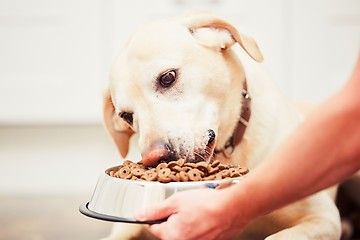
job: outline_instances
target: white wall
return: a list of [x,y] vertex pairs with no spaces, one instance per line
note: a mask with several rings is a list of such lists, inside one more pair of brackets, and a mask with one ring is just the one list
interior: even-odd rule
[[235,24],[243,32],[254,37],[258,42],[265,56],[265,61],[275,80],[286,95],[292,98],[315,102],[322,100],[341,86],[349,75],[359,51],[360,41],[360,1],[356,0],[154,0],[134,0],[130,1],[100,0],[0,0],[0,192],[47,191],[92,191],[99,172],[119,162],[119,157],[101,124],[101,98],[103,86],[107,79],[110,65],[122,44],[135,27],[151,19],[178,14],[188,9],[207,9],[227,18]]

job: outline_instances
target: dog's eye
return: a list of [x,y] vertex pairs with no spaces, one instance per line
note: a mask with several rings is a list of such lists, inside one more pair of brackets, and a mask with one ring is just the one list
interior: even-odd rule
[[133,113],[129,112],[121,112],[119,115],[121,118],[125,120],[128,124],[132,125],[133,123]]
[[170,70],[172,71],[169,71],[165,73],[160,76],[158,82],[159,80],[159,84],[164,88],[167,88],[171,86],[175,81],[176,79],[176,71],[174,70]]

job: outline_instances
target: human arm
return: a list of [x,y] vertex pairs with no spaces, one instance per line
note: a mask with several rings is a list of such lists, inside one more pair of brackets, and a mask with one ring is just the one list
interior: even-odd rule
[[[275,152],[254,171],[242,188],[247,187],[247,194],[252,196],[259,200],[254,201],[257,205],[259,213],[253,213],[256,215],[261,215],[271,211],[331,186],[344,180],[360,169],[360,58],[359,58],[355,69],[351,77],[343,89],[319,106],[287,139]],[[266,196],[271,197],[271,202],[266,201]],[[263,201],[264,206],[260,206]]]
[[360,168],[360,57],[356,67],[347,85],[336,94],[318,107],[286,140],[273,154],[239,184],[217,191],[206,189],[181,192],[168,199],[158,206],[146,210],[138,214],[138,220],[168,218],[168,221],[151,227],[155,235],[167,239],[180,239],[183,235],[190,239],[228,239],[238,234],[244,226],[256,218],[332,185],[342,181],[355,172]]

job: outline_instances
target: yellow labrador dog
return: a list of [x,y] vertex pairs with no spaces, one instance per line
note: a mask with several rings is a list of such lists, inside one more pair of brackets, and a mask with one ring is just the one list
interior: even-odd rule
[[[104,112],[105,124],[122,156],[126,156],[129,149],[129,140],[134,133],[139,135],[139,146],[144,164],[154,166],[161,161],[183,158],[190,162],[210,161],[213,157],[223,162],[248,166],[251,172],[284,138],[303,118],[294,106],[281,96],[270,80],[262,64],[263,56],[254,40],[238,31],[235,27],[226,21],[210,14],[197,12],[185,14],[175,18],[152,22],[140,29],[129,39],[114,63],[111,73],[110,85],[105,97]],[[265,239],[269,240],[312,239],[337,240],[340,235],[340,220],[338,211],[330,195],[324,191],[274,212],[258,220],[246,228],[239,239]],[[111,239],[131,239],[141,232],[144,233],[144,228],[136,225],[123,225],[122,229],[111,235]]]

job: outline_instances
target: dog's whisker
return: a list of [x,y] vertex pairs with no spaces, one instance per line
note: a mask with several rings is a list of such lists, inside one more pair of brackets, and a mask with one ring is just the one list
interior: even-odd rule
[[210,153],[212,152],[210,152],[205,149],[204,151],[204,155],[203,153],[200,153],[194,152],[195,157],[197,157],[203,161],[206,161],[209,156],[210,156],[210,159],[214,158],[212,157],[214,156]]
[[196,159],[197,157],[204,161],[206,160],[204,156],[202,154],[194,152],[196,153],[194,153]]

